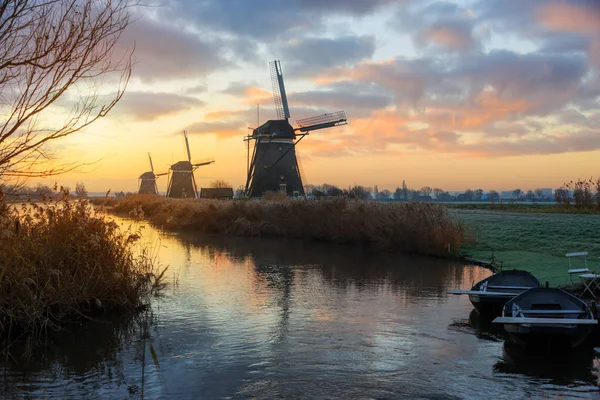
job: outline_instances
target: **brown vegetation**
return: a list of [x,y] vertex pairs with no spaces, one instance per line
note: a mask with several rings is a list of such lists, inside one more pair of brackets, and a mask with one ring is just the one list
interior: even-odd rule
[[2,245],[0,249],[0,333],[7,348],[14,336],[24,334],[36,336],[46,330],[59,328],[64,322],[92,313],[114,310],[132,310],[140,307],[148,296],[161,286],[161,275],[147,249],[133,247],[140,237],[138,233],[120,231],[117,225],[92,208],[84,199],[72,202],[67,195],[63,202],[26,203],[19,208],[9,208],[2,199],[0,192],[0,233]]
[[[576,209],[585,210],[591,210],[596,209],[600,210],[600,178],[591,178],[587,179],[579,179],[565,184],[560,188],[555,191],[555,198],[556,202],[568,208],[573,200],[573,204]],[[571,199],[568,194],[569,189],[573,194]]]
[[448,214],[447,207],[437,204],[413,203],[379,203],[340,198],[315,201],[298,200],[280,201],[220,201],[197,199],[172,199],[149,195],[135,195],[122,200],[114,208],[115,212],[149,220],[153,224],[169,230],[192,230],[208,233],[249,236],[278,236],[353,244],[381,250],[393,250],[439,256],[456,255],[463,239],[463,230],[460,224]]

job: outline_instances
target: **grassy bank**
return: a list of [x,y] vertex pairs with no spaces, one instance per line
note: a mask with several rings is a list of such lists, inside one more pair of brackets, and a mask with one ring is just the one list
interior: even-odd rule
[[408,203],[380,203],[343,199],[335,199],[315,201],[218,201],[194,199],[173,199],[149,195],[136,195],[121,200],[114,208],[114,212],[147,219],[155,225],[168,230],[192,230],[207,233],[248,236],[276,236],[352,244],[380,250],[392,250],[438,256],[456,255],[463,241],[463,228],[450,216],[446,207],[438,204]]
[[568,265],[564,253],[587,250],[590,254],[589,262],[590,268],[595,268],[600,272],[599,260],[600,252],[600,243],[598,239],[600,230],[600,215],[551,214],[533,213],[519,213],[473,210],[452,210],[464,226],[467,233],[467,239],[461,250],[464,253],[479,259],[490,259],[493,251],[496,262],[503,262],[504,267],[524,269],[531,272],[544,282],[548,281],[551,285],[563,285],[571,282],[567,273]]
[[139,236],[135,233],[119,231],[118,226],[93,209],[85,200],[37,203],[29,203],[17,208],[9,208],[0,198],[0,232],[2,245],[0,249],[0,335],[6,348],[15,336],[32,335],[36,337],[50,329],[58,329],[65,323],[87,315],[119,310],[131,310],[139,308],[147,298],[160,284],[160,275],[152,257],[144,250],[135,248]]
[[502,212],[525,213],[540,213],[563,214],[596,214],[600,215],[600,209],[594,208],[577,208],[573,205],[569,206],[561,204],[549,203],[516,203],[509,202],[505,203],[498,203],[494,204],[488,203],[445,203],[450,209],[467,210],[476,210]]

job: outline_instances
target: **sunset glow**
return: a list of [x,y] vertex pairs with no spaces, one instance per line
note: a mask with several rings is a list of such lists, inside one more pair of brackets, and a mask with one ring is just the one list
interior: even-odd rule
[[[404,181],[416,189],[426,185],[452,190],[471,188],[506,190],[517,188],[558,187],[568,180],[598,175],[600,152],[600,3],[585,0],[523,1],[456,0],[445,2],[406,0],[284,1],[159,0],[156,7],[137,8],[135,21],[121,38],[122,50],[135,46],[135,64],[127,92],[110,115],[85,130],[56,144],[61,160],[94,163],[78,172],[40,181],[75,186],[76,181],[84,181],[89,191],[137,191],[137,177],[149,168],[146,153],[151,152],[157,172],[166,172],[170,164],[186,158],[182,130],[188,130],[193,160],[216,159],[216,163],[196,170],[198,186],[207,186],[211,180],[223,179],[236,188],[246,182],[246,149],[243,137],[259,123],[275,117],[268,63],[273,59],[281,60],[293,123],[301,118],[344,109],[350,124],[309,134],[298,146],[308,184],[365,185],[393,190]],[[167,178],[158,180],[159,191],[166,191]]]

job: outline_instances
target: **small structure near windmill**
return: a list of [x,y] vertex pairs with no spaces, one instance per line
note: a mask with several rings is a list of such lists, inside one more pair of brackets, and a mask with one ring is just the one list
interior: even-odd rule
[[200,198],[207,199],[215,199],[222,200],[233,199],[234,191],[233,193],[233,188],[201,188],[200,194]]
[[[252,134],[245,137],[248,148],[248,166],[245,193],[249,198],[260,197],[266,192],[279,192],[284,193],[288,196],[305,196],[301,169],[295,149],[296,145],[311,131],[347,124],[346,113],[342,111],[318,116],[296,121],[298,126],[294,128],[288,121],[290,115],[280,62],[276,60],[270,63],[272,84],[278,120],[270,120],[253,130]],[[251,158],[250,156],[250,141],[255,141]]]
[[207,161],[196,163],[192,163],[191,158],[191,154],[187,134],[184,130],[184,135],[188,159],[185,161],[180,161],[170,166],[170,177],[167,192],[167,197],[176,198],[197,198],[197,186],[195,181],[194,172],[198,167],[211,164],[215,162],[214,160]]
[[156,182],[159,176],[168,175],[168,172],[157,174],[155,174],[152,159],[150,153],[148,153],[149,160],[151,168],[151,171],[144,172],[144,173],[138,177],[139,185],[138,194],[158,194],[157,184]]

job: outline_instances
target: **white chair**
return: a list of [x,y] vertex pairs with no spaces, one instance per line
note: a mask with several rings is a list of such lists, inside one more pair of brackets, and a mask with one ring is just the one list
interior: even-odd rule
[[[567,257],[569,265],[568,273],[569,273],[572,284],[573,283],[572,279],[572,275],[575,274],[589,273],[590,271],[587,264],[587,260],[588,252],[576,252],[564,254],[566,258]],[[572,261],[573,257],[583,257],[583,268],[573,268]]]

